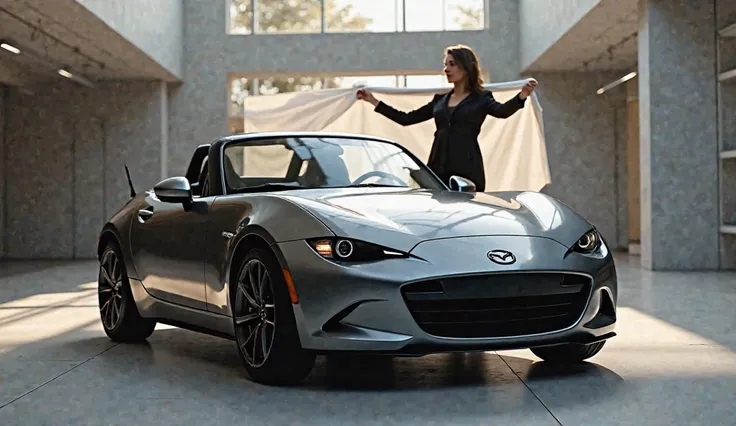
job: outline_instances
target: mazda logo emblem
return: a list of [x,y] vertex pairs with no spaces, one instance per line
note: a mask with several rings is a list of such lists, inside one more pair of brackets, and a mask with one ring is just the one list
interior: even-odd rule
[[515,256],[511,252],[504,250],[493,250],[488,252],[487,255],[490,260],[498,264],[506,265],[513,264],[516,260]]

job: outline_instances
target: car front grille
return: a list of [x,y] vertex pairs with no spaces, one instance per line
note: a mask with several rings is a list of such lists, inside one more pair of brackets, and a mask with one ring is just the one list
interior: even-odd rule
[[592,285],[590,278],[581,275],[560,273],[512,273],[508,274],[491,274],[457,277],[412,283],[402,286],[402,295],[414,319],[422,330],[434,336],[461,338],[484,338],[520,336],[558,331],[573,326],[581,316],[588,300]]

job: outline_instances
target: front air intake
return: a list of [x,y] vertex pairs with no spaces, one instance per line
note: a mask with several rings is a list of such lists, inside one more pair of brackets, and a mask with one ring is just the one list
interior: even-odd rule
[[[419,327],[429,334],[440,337],[471,338],[484,338],[521,336],[559,331],[572,326],[580,319],[587,303],[591,289],[591,279],[581,275],[558,273],[519,273],[515,274],[488,274],[477,276],[456,277],[440,280],[411,283],[402,287],[402,294],[408,308]],[[443,288],[443,292],[429,292],[425,290]]]

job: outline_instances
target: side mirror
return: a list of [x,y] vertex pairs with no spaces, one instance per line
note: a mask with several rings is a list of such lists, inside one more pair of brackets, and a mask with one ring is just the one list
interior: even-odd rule
[[170,203],[182,203],[187,204],[192,202],[192,191],[188,180],[184,177],[171,177],[160,182],[154,186],[154,193],[159,200]]
[[451,191],[465,192],[476,192],[476,187],[474,183],[470,180],[459,176],[454,175],[449,179],[450,186]]

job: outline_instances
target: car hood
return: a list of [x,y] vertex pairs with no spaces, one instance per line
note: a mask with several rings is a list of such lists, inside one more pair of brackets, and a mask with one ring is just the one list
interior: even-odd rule
[[512,235],[550,238],[569,247],[593,226],[564,204],[550,196],[536,192],[463,193],[457,192],[399,188],[339,188],[291,191],[279,195],[303,207],[339,236],[353,238],[408,252],[419,243],[426,240],[477,236]]

